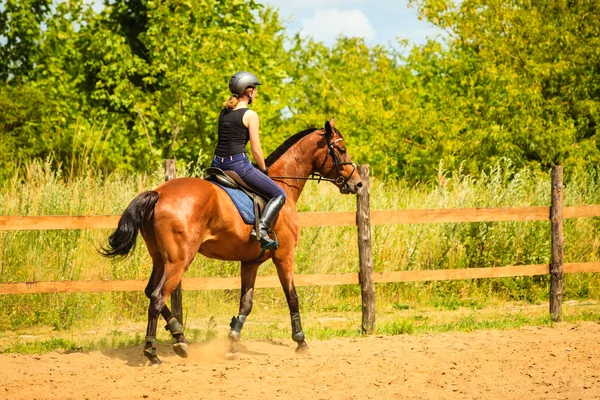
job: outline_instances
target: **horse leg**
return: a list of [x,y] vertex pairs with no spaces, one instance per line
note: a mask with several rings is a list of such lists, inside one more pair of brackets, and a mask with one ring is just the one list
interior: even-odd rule
[[183,327],[181,323],[175,318],[170,310],[166,304],[161,311],[161,314],[167,323],[167,325],[165,325],[165,329],[170,332],[175,341],[173,345],[173,349],[176,354],[183,358],[188,358],[188,345],[183,332]]
[[254,287],[259,264],[253,263],[241,262],[241,293],[238,317],[233,317],[230,325],[231,329],[228,335],[230,343],[230,349],[227,355],[229,357],[236,353],[238,350],[238,343],[240,339],[243,326],[247,316],[251,313],[253,305],[253,299]]
[[300,354],[308,350],[308,346],[305,341],[305,336],[302,330],[301,321],[299,310],[298,298],[295,287],[293,278],[294,270],[294,258],[293,251],[290,255],[284,258],[280,259],[275,256],[273,260],[277,268],[277,272],[289,306],[292,330],[292,338],[297,344],[296,353]]
[[179,285],[186,269],[189,263],[177,263],[170,263],[165,266],[165,279],[161,294],[162,303],[161,314],[167,323],[165,329],[169,331],[175,340],[173,347],[174,352],[182,358],[188,358],[188,345],[183,334],[183,326],[173,315],[166,305],[166,301],[171,294]]
[[150,361],[152,365],[160,365],[161,362],[156,353],[156,334],[159,314],[163,315],[167,321],[167,330],[170,330],[176,341],[173,346],[176,353],[182,357],[187,357],[188,346],[183,335],[183,328],[179,322],[173,317],[171,312],[166,305],[166,300],[172,292],[178,286],[185,271],[185,267],[183,263],[174,263],[164,264],[160,255],[153,256],[153,269],[151,277],[145,291],[146,296],[150,299],[150,305],[148,311],[148,323],[144,350],[144,354]]
[[148,308],[148,321],[144,349],[143,353],[150,361],[151,365],[156,366],[160,365],[162,363],[156,353],[156,345],[155,347],[158,316],[162,309],[160,298],[161,300],[160,292],[165,281],[164,264],[155,257],[153,257],[153,268],[151,276],[145,290],[145,294],[150,300],[150,304]]

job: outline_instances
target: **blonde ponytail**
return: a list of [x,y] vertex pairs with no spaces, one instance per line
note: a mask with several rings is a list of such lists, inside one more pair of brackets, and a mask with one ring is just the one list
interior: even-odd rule
[[[238,105],[239,101],[239,96],[235,94],[234,94],[230,96],[228,100],[227,100],[223,103],[223,107],[224,107],[231,110],[236,108],[235,107]],[[249,87],[244,91],[244,95],[248,96],[252,93],[253,87]]]
[[224,107],[231,110],[235,108],[239,102],[239,99],[237,95],[234,95],[230,96],[228,100],[227,100],[223,103],[223,107]]

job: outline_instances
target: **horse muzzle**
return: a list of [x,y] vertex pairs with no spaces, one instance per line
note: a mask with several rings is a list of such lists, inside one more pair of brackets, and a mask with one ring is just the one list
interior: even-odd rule
[[350,181],[346,183],[340,187],[340,193],[343,194],[356,194],[358,191],[362,186],[362,183],[359,179],[358,182],[352,182]]

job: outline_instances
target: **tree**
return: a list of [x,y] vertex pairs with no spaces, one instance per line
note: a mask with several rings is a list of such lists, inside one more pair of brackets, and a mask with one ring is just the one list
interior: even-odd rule
[[262,95],[272,100],[261,108],[263,119],[269,120],[278,114],[283,106],[277,107],[276,100],[286,74],[281,72],[285,68],[286,56],[282,41],[282,27],[277,13],[256,3],[236,0],[158,1],[131,0],[117,2],[108,6],[82,30],[82,47],[86,78],[81,88],[89,97],[89,101],[97,111],[94,117],[100,120],[108,119],[120,131],[111,141],[112,147],[121,151],[124,161],[135,169],[149,165],[154,161],[164,158],[176,157],[189,162],[196,159],[199,151],[208,154],[214,150],[218,115],[222,103],[228,95],[227,83],[230,76],[239,70],[250,69],[267,81]]
[[39,43],[43,33],[41,25],[50,11],[51,0],[5,0],[0,9],[0,47],[0,80],[14,84],[27,81],[35,65]]
[[[432,0],[417,2],[424,17],[449,32],[446,51],[440,52],[441,57],[439,63],[443,71],[438,77],[452,94],[452,101],[458,108],[450,106],[449,110],[459,113],[465,122],[463,131],[464,146],[450,153],[459,161],[468,163],[473,172],[501,157],[510,156],[519,165],[532,164],[547,168],[556,162],[567,165],[584,164],[596,164],[600,159],[598,143],[598,126],[600,91],[600,54],[597,50],[600,39],[600,3],[590,0],[553,2],[466,0],[457,5],[452,1]],[[457,132],[456,121],[449,125],[449,132]]]
[[152,169],[165,157],[206,165],[215,145],[218,114],[228,94],[227,81],[238,70],[252,70],[263,82],[255,109],[260,113],[263,144],[267,153],[290,135],[307,127],[319,127],[334,115],[355,161],[371,164],[376,175],[426,180],[436,176],[440,159],[450,169],[462,167],[474,175],[506,156],[518,167],[527,165],[545,169],[554,164],[591,166],[600,162],[598,131],[600,88],[600,3],[590,0],[548,2],[477,0],[414,0],[422,16],[446,31],[446,36],[417,47],[402,43],[402,51],[380,46],[368,46],[361,39],[340,37],[332,48],[297,36],[288,42],[278,12],[255,1],[231,0],[111,0],[98,14],[80,0],[53,2],[46,0],[6,1],[0,11],[0,139],[3,152],[2,168],[7,171],[32,158],[53,157],[57,165],[72,170],[77,162],[91,157],[100,168],[135,171]]

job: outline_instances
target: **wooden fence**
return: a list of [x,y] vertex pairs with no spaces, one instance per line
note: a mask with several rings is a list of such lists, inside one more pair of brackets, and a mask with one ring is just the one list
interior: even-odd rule
[[[600,272],[600,263],[563,263],[563,218],[600,217],[600,205],[563,207],[562,167],[558,166],[553,169],[551,207],[527,207],[403,210],[370,210],[369,166],[360,166],[359,170],[364,186],[357,198],[357,212],[299,212],[301,226],[358,226],[359,258],[360,268],[359,273],[295,275],[296,286],[311,286],[360,284],[363,303],[363,332],[368,333],[372,331],[375,322],[374,283],[405,282],[492,278],[543,275],[549,274],[551,278],[550,299],[550,311],[554,320],[560,319],[563,277],[564,273],[591,272]],[[536,221],[551,220],[552,252],[551,264],[544,264],[481,268],[385,272],[372,272],[371,225],[513,221]],[[86,292],[135,291],[144,290],[147,280],[123,280],[119,281],[99,280],[89,281],[24,282],[0,284],[0,294],[59,293]],[[72,229],[115,229],[120,216],[0,216],[0,231]],[[240,277],[225,278],[184,278],[181,286],[183,290],[203,290],[240,289]],[[278,276],[258,276],[256,288],[280,287]],[[179,308],[176,303],[173,308],[180,313],[181,301],[179,297]]]

